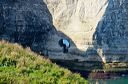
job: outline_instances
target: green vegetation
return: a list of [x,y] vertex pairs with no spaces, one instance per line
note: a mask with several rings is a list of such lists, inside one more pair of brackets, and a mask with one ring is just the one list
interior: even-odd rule
[[44,84],[87,84],[88,82],[78,74],[74,74],[68,70],[63,68],[61,68],[47,59],[30,51],[30,49],[24,49],[20,46],[16,44],[12,44],[2,41],[0,43],[0,84],[2,83],[3,84],[37,84],[41,83]]

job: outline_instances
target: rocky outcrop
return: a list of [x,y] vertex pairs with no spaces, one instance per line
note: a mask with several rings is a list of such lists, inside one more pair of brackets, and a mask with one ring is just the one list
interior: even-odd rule
[[[48,4],[44,3],[44,1],[40,0],[34,1],[36,0],[25,0],[27,1],[21,0],[1,0],[0,3],[0,20],[1,18],[0,27],[0,39],[6,40],[14,43],[18,43],[24,46],[25,47],[29,47],[34,51],[47,56],[51,59],[59,59],[72,60],[77,59],[82,60],[89,60],[89,58],[87,58],[85,59],[86,55],[85,57],[86,52],[81,51],[78,49],[77,48],[73,41],[67,35],[63,33],[59,30],[57,31],[58,28],[55,28],[52,21],[53,21],[54,16],[51,15],[48,8],[47,9]],[[69,41],[70,45],[69,53],[63,53],[63,49],[59,44],[59,40],[62,39],[66,39]],[[94,57],[96,58],[95,60],[99,59],[98,57]],[[61,30],[61,27],[60,28]]]
[[[121,1],[115,0],[80,0],[1,0],[0,3],[0,39],[2,39],[7,40],[11,42],[15,42],[19,43],[25,47],[28,46],[34,51],[47,56],[51,59],[76,60],[80,62],[81,61],[88,61],[121,62],[127,62],[128,60],[127,55],[128,57],[128,44],[127,46],[128,41],[127,36],[128,36],[127,21],[127,1],[125,0],[119,0]],[[67,39],[70,43],[70,47],[68,51],[70,51],[67,53],[63,53],[63,49],[58,43],[60,39]]]
[[7,0],[0,0],[0,38],[11,42],[15,42],[19,43],[25,47],[27,46],[32,48],[31,49],[37,52],[45,53],[47,51],[45,51],[47,47],[47,42],[49,42],[49,39],[56,34],[56,30],[52,24],[52,17],[48,10],[46,5],[45,4],[42,0]]
[[102,17],[104,13],[108,3],[107,0],[103,0],[102,2],[99,0],[67,0],[56,0],[50,1],[52,0],[46,0],[46,3],[53,17],[53,23],[57,29],[61,31],[72,39],[76,45],[80,50],[86,51],[89,48],[87,47],[92,47],[93,39],[92,41],[93,35],[94,33],[98,23]]
[[[93,39],[93,34],[94,34],[98,23],[102,17],[108,4],[108,1],[106,0],[102,1],[102,4],[100,0],[91,0],[87,1],[83,0],[55,0],[53,1],[49,0],[45,0],[45,2],[47,5],[53,17],[53,23],[57,30],[61,31],[65,34],[72,39],[76,46],[71,46],[70,51],[74,53],[80,58],[77,59],[80,59],[82,61],[88,60],[89,61],[101,61],[101,57],[98,55],[97,50],[94,46],[95,41]],[[76,48],[80,50],[78,50],[74,49]],[[73,55],[72,58],[74,57]]]
[[[96,55],[96,51],[99,57],[101,57],[102,61],[107,62],[127,62],[128,60],[127,55],[128,57],[128,47],[127,42],[128,44],[128,37],[127,39],[128,33],[128,25],[127,20],[128,22],[127,15],[128,14],[127,5],[128,1],[124,0],[78,0],[55,0],[53,1],[49,0],[45,0],[45,2],[47,5],[53,17],[53,22],[56,28],[61,31],[63,32],[73,40],[77,47],[79,49],[87,53],[85,54],[89,57],[92,57],[92,59],[95,59]],[[85,58],[86,60],[87,58],[87,57]]]
[[119,0],[121,1],[113,0],[108,0],[108,5],[105,12],[103,17],[100,22],[99,22],[95,32],[94,35],[94,40],[96,41],[96,45],[98,45],[97,49],[102,49],[101,57],[105,57],[106,61],[109,62],[107,61],[120,62],[128,62],[128,56],[127,58],[128,54],[128,37],[127,39],[128,35],[128,22],[127,24],[128,19],[127,14],[128,16],[128,10],[127,5],[128,1],[126,0]]

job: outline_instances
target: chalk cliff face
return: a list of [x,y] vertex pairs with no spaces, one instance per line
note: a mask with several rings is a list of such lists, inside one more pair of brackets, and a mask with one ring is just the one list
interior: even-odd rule
[[53,22],[55,26],[58,30],[62,31],[67,35],[74,41],[78,48],[84,51],[89,47],[92,46],[92,42],[93,42],[92,38],[98,23],[102,17],[104,13],[108,3],[107,0],[75,0],[47,0],[46,3],[53,17]]
[[105,12],[103,17],[99,23],[96,29],[96,31],[94,35],[94,39],[99,47],[99,50],[102,49],[102,53],[101,55],[106,58],[106,61],[124,61],[128,62],[128,44],[127,46],[128,42],[128,24],[127,20],[128,22],[128,16],[127,18],[128,12],[128,7],[127,5],[128,1],[126,0],[119,0],[121,1],[115,0],[109,0],[108,3],[108,5]]
[[128,1],[126,0],[45,0],[45,2],[47,5],[52,15],[53,19],[54,26],[72,39],[76,45],[78,49],[82,50],[82,51],[86,52],[86,55],[91,54],[92,59],[94,56],[95,58],[96,53],[94,53],[92,52],[97,52],[98,55],[101,57],[102,61],[106,62],[117,61],[115,62],[122,61],[128,61],[128,27],[128,16],[127,18],[128,13],[128,9],[127,5]]
[[[128,1],[124,0],[0,0],[0,39],[2,39],[7,40],[11,42],[15,42],[19,43],[24,46],[29,46],[32,50],[48,56],[52,59],[56,59],[71,60],[78,59],[78,61],[98,61],[111,62],[115,61],[119,62],[123,61],[127,62],[128,60],[127,55],[128,57],[128,37],[127,39],[128,33],[128,19],[127,15],[128,13],[128,9],[127,5]],[[63,49],[58,43],[60,39],[61,39],[64,38],[68,39],[71,45],[68,53],[63,53]]]
[[0,0],[0,38],[11,42],[15,42],[19,43],[25,47],[27,46],[32,48],[31,49],[37,52],[45,53],[45,51],[46,49],[50,38],[56,34],[56,30],[52,24],[52,17],[48,10],[46,5],[45,4],[42,0]]

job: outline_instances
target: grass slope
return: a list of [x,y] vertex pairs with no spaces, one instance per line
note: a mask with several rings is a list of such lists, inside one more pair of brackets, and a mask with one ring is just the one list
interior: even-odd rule
[[47,59],[44,58],[39,55],[36,54],[32,52],[28,49],[24,49],[20,46],[16,44],[12,44],[2,41],[0,41],[0,84],[2,83],[7,84],[11,84],[9,83],[16,84],[40,84],[38,83],[47,84],[85,84],[89,83],[78,74],[74,74],[68,70],[63,68],[61,68]]

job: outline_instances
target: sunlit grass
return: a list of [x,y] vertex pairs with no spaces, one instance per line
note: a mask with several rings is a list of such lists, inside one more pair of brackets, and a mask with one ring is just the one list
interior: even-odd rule
[[13,84],[35,84],[39,83],[46,84],[87,84],[88,82],[78,74],[75,74],[66,69],[60,67],[55,64],[53,64],[50,60],[46,59],[42,56],[36,54],[30,51],[30,49],[24,49],[20,46],[17,44],[11,44],[4,41],[1,41],[0,44],[0,83],[8,84],[12,83]]

